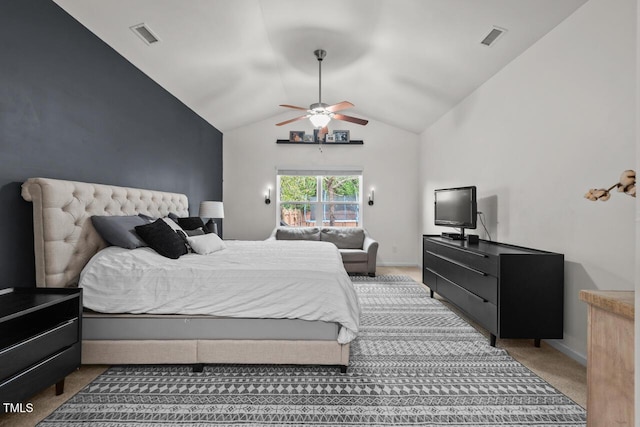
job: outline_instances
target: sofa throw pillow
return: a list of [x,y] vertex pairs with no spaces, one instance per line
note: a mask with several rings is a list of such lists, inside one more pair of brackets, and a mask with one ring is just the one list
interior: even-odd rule
[[158,219],[152,223],[135,227],[136,231],[143,240],[153,249],[161,255],[173,259],[177,259],[188,252],[185,244],[181,237],[162,219]]
[[362,249],[364,241],[364,229],[358,228],[344,227],[346,228],[323,228],[321,231],[321,236],[320,240],[333,243],[340,249]]
[[108,244],[128,249],[134,249],[139,247],[148,246],[145,242],[136,232],[134,228],[137,226],[148,224],[149,220],[137,215],[130,216],[92,216],[91,219],[93,226],[100,235]]
[[203,255],[209,254],[221,250],[226,249],[226,245],[220,237],[214,233],[207,234],[196,236],[187,236],[187,241],[192,250],[196,253]]
[[276,240],[309,240],[316,241],[320,240],[320,230],[315,227],[284,227],[278,229],[276,233]]

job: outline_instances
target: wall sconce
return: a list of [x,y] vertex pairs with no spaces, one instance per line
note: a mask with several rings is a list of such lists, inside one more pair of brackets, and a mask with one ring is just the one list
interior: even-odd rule
[[271,189],[269,186],[268,191],[265,195],[265,204],[269,205],[271,202],[270,196],[271,194]]
[[371,206],[375,205],[374,204],[374,190],[372,189],[369,195],[368,201],[368,205]]
[[610,191],[617,187],[618,192],[622,192],[633,197],[636,197],[636,187],[635,170],[625,170],[620,177],[620,181],[607,189],[591,189],[586,193],[584,197],[592,201],[600,200],[601,201],[608,201],[611,195]]

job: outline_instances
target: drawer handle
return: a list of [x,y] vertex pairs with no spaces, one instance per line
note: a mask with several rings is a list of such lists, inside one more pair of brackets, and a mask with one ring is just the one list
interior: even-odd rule
[[475,273],[482,276],[487,276],[488,274],[479,270],[475,269],[457,261],[447,257],[434,253],[430,251],[425,251],[429,254],[436,257],[466,269]]
[[426,270],[439,277],[444,278],[443,276],[430,268],[426,267],[425,268]]
[[489,300],[486,299],[474,293],[469,291],[468,289],[463,286],[460,285],[449,278],[445,277],[438,273],[432,270],[427,267],[426,269],[437,276],[458,287],[463,291],[479,299],[484,303],[489,303]]
[[469,254],[477,256],[483,258],[488,258],[488,255],[471,251],[469,251],[465,249],[447,245],[438,242],[434,242],[432,243],[437,244],[441,246]]

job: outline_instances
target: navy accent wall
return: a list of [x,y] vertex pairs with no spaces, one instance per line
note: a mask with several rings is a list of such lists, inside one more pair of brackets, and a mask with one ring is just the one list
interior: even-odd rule
[[0,210],[0,287],[33,286],[35,277],[33,248],[32,205],[21,198],[20,186],[28,177],[47,177],[185,193],[190,199],[190,210],[195,216],[201,200],[222,200],[222,134],[113,50],[50,0],[13,0],[0,2]]

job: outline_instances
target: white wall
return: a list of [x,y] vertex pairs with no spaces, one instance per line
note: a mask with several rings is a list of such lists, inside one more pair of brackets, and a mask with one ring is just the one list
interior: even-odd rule
[[[364,140],[364,145],[324,145],[321,153],[318,145],[297,145],[275,144],[276,139],[288,139],[289,130],[302,130],[312,134],[312,129],[306,120],[282,127],[276,127],[275,123],[294,117],[297,112],[291,111],[280,116],[224,133],[224,175],[223,189],[225,209],[224,238],[249,239],[254,240],[266,238],[274,228],[276,220],[276,204],[264,204],[264,193],[269,186],[274,190],[276,186],[276,166],[310,167],[315,166],[360,166],[364,168],[363,177],[365,200],[363,211],[363,225],[379,243],[378,265],[418,265],[420,252],[417,242],[418,229],[417,174],[418,135],[373,121],[366,126],[353,125],[335,121],[330,124],[330,130],[344,129],[350,130],[351,138]],[[366,203],[366,197],[373,186],[375,190],[375,205],[370,207]],[[272,189],[272,200],[277,199]]]
[[421,135],[419,181],[421,221],[419,231],[439,233],[444,230],[433,226],[433,188],[462,185],[478,186],[479,209],[486,213],[493,240],[563,253],[565,257],[565,339],[551,344],[583,361],[586,354],[587,334],[587,306],[577,298],[581,289],[634,289],[635,247],[634,199],[621,193],[613,194],[609,202],[590,202],[582,197],[589,188],[609,187],[618,181],[621,171],[636,167],[635,123],[636,0],[591,0],[502,70]]

